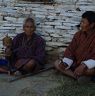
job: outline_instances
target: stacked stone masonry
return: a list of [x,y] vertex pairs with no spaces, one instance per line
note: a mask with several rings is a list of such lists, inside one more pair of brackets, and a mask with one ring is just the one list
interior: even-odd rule
[[63,51],[72,39],[73,36],[78,30],[76,26],[77,25],[79,24],[81,18],[81,14],[86,11],[89,10],[95,11],[95,0],[55,0],[54,3],[55,4],[42,4],[37,2],[37,3],[30,2],[17,0],[0,0],[0,50],[1,50],[3,46],[2,43],[2,38],[7,34],[13,38],[16,34],[20,33],[23,31],[22,28],[23,22],[26,17],[30,16],[34,18],[35,19],[36,27],[37,27],[36,32],[43,37],[46,41],[46,49],[47,51],[51,51],[55,49],[58,49],[58,53],[59,52]]

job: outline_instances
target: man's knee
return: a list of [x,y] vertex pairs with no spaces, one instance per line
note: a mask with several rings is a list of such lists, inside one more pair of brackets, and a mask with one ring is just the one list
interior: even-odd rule
[[30,60],[26,65],[25,63],[24,69],[28,70],[32,70],[36,64],[33,60]]
[[95,69],[94,68],[92,69],[87,69],[84,73],[84,75],[86,75],[90,76],[95,75]]
[[59,67],[59,60],[56,60],[54,64],[55,68],[58,69]]

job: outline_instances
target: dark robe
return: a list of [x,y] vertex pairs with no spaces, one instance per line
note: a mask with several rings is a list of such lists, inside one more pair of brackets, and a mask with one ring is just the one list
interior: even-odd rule
[[45,43],[44,39],[43,39],[35,33],[34,32],[29,40],[27,40],[27,37],[25,33],[21,33],[17,35],[13,40],[13,44],[12,48],[13,52],[13,63],[16,63],[17,60],[20,60],[21,64],[21,66],[26,63],[30,60],[32,59],[36,61],[38,64],[43,65],[44,64],[45,52]]
[[75,34],[73,39],[72,40],[70,44],[66,49],[64,53],[64,57],[68,58],[72,60],[73,60],[73,64],[75,64],[75,66],[79,66],[83,60],[84,61],[91,59],[95,60],[95,30],[92,31],[92,30],[88,31],[87,33],[80,31]]

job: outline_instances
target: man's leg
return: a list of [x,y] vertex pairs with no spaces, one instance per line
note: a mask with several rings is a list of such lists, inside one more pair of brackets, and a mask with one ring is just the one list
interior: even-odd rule
[[22,70],[26,72],[27,73],[36,72],[34,71],[38,71],[42,68],[41,67],[38,63],[38,62],[33,61],[35,60],[30,60],[28,63],[23,66]]
[[88,76],[95,76],[95,69],[94,68],[92,69],[88,69],[84,71],[83,75]]
[[76,79],[76,77],[72,71],[70,69],[66,70],[64,68],[64,64],[59,64],[59,60],[56,60],[55,64],[54,64],[56,69],[63,73],[63,74],[73,78]]
[[87,69],[83,72],[82,76],[81,76],[77,79],[79,84],[83,84],[88,83],[92,80],[94,79],[92,79],[94,75],[95,77],[95,69]]

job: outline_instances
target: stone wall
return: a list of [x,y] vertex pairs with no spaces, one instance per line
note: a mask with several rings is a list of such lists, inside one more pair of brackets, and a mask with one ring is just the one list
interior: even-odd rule
[[79,24],[81,18],[81,14],[87,10],[95,10],[95,0],[55,0],[55,3],[53,4],[46,4],[34,3],[17,0],[0,0],[0,49],[3,47],[2,42],[2,38],[8,33],[9,36],[13,37],[17,34],[21,32],[22,32],[22,27],[23,21],[26,17],[30,16],[34,18],[37,26],[36,32],[43,37],[46,41],[46,49],[49,53],[53,53],[54,52],[58,53],[64,50],[67,45],[68,47],[69,42],[71,41],[73,36],[77,30],[76,25]]

